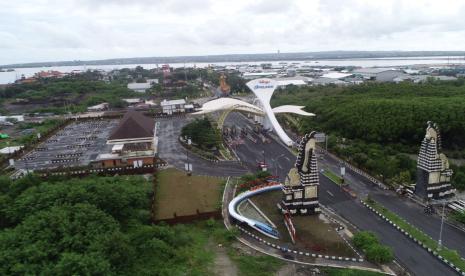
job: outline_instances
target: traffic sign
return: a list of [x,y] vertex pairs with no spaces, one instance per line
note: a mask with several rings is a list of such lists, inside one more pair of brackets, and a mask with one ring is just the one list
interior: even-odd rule
[[316,142],[325,142],[326,138],[326,137],[325,133],[316,133],[314,137],[315,137]]

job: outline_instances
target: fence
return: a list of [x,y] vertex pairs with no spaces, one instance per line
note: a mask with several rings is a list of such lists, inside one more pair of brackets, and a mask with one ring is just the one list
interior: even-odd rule
[[131,166],[120,167],[104,168],[74,168],[70,167],[66,168],[59,168],[51,170],[40,170],[34,172],[39,176],[45,178],[51,176],[86,176],[91,174],[104,175],[114,175],[116,174],[125,175],[154,173],[156,169],[165,165],[164,163],[160,163],[153,165],[144,165],[141,167],[135,168]]
[[212,218],[218,220],[222,219],[222,217],[221,210],[214,211],[210,212],[206,212],[200,213],[197,209],[197,213],[192,215],[178,216],[177,216],[175,212],[173,218],[167,219],[155,220],[154,218],[153,222],[156,223],[164,222],[171,225],[181,223],[191,223],[195,221],[202,220],[207,220]]

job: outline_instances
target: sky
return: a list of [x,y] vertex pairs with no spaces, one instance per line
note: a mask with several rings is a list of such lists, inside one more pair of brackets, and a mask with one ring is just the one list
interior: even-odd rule
[[234,0],[229,1],[217,0],[30,0],[14,1],[0,0],[0,64],[71,60],[87,60],[115,58],[163,56],[202,55],[257,53],[322,51],[339,50],[465,50],[465,1],[461,0],[378,0],[270,0],[266,1]]

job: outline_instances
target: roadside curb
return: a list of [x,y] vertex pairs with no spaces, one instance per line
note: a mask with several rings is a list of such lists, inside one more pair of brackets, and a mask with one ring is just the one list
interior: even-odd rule
[[264,244],[266,245],[282,251],[285,252],[292,253],[296,255],[303,255],[315,258],[322,258],[331,260],[342,261],[363,262],[364,262],[364,258],[353,258],[345,257],[330,255],[323,255],[319,254],[300,251],[294,250],[292,250],[288,248],[282,247],[273,243],[271,243],[265,240],[245,229],[241,227],[236,225],[236,227],[244,233]]
[[430,253],[437,258],[450,267],[461,275],[465,276],[465,272],[464,272],[459,268],[457,267],[447,260],[440,256],[438,252],[428,247],[420,241],[418,240],[406,231],[398,226],[398,225],[370,206],[362,200],[361,199],[361,203],[366,207],[391,225],[396,229],[419,245]]

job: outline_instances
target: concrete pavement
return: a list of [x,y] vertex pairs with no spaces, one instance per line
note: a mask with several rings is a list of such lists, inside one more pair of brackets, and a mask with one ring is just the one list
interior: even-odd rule
[[169,164],[181,170],[184,170],[186,161],[189,160],[189,163],[192,163],[194,175],[229,176],[240,176],[249,172],[248,169],[237,162],[214,162],[206,160],[188,152],[180,143],[178,139],[181,133],[181,128],[194,118],[188,117],[170,117],[172,118],[156,119],[160,124],[158,131],[159,140],[158,147],[158,156]]

